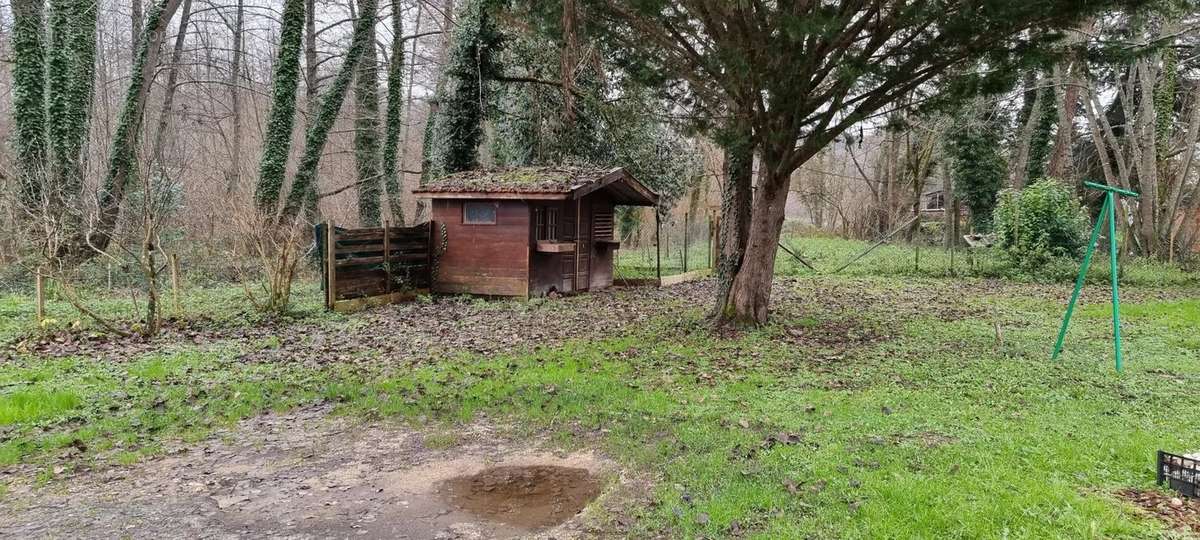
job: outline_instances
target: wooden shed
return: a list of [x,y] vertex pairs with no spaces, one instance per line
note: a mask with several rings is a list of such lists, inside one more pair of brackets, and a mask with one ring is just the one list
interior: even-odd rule
[[655,206],[659,197],[621,168],[605,169],[574,167],[527,167],[523,168],[466,171],[431,181],[414,193],[431,200],[434,250],[437,254],[432,286],[434,292],[526,297],[597,289],[612,286],[614,253],[619,247],[614,225],[614,206]]

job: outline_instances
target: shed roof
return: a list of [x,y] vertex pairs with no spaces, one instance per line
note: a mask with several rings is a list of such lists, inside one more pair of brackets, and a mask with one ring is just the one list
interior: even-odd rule
[[602,190],[611,196],[616,204],[627,205],[654,206],[659,196],[634,178],[624,168],[599,168],[564,166],[541,166],[498,169],[478,169],[451,174],[429,182],[413,193],[432,198],[487,199],[576,199]]

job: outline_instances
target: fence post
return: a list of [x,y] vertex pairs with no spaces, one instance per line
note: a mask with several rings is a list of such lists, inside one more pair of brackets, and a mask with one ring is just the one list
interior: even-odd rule
[[688,271],[688,260],[689,238],[689,213],[685,212],[683,222],[684,226],[683,233],[683,242],[682,265],[682,272],[685,273]]
[[426,264],[426,270],[428,277],[428,287],[430,292],[434,291],[435,267],[435,251],[437,247],[435,229],[436,231],[436,222],[431,219],[427,222],[428,232],[428,244]]
[[660,214],[657,207],[654,207],[656,231],[655,243],[656,247],[656,275],[657,285],[661,287],[661,254],[662,250],[661,241],[661,223]]
[[326,258],[325,262],[326,266],[326,290],[327,294],[326,303],[326,308],[333,310],[336,299],[335,280],[335,252],[336,248],[334,226],[332,221],[326,221]]
[[181,311],[180,294],[179,290],[180,286],[178,260],[177,254],[172,253],[168,255],[170,270],[170,274],[174,306],[177,313]]
[[45,286],[43,273],[41,267],[36,270],[35,282],[36,296],[36,321],[40,327],[45,317]]
[[390,294],[392,291],[392,285],[393,279],[392,272],[390,242],[390,225],[388,220],[384,220],[383,225],[383,262],[386,276],[385,289],[385,293]]
[[718,243],[721,233],[721,215],[714,218],[711,215],[708,219],[708,268],[716,269],[716,260],[719,256]]

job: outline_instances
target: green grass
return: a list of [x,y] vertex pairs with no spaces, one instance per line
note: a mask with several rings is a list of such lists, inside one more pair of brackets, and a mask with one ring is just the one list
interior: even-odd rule
[[[953,254],[939,246],[916,246],[897,241],[880,246],[841,271],[839,275],[860,276],[933,277],[937,278],[960,277],[1002,278],[1025,282],[1072,282],[1077,276],[1079,260],[1056,260],[1036,276],[1013,269],[1002,254],[992,249],[958,249]],[[822,273],[831,273],[870,247],[872,242],[823,237],[791,236],[781,242]],[[1182,286],[1200,283],[1200,274],[1183,270],[1178,266],[1137,258],[1122,262],[1122,283],[1129,285],[1164,286]],[[780,249],[777,255],[776,273],[783,275],[813,275],[812,271]],[[1109,264],[1106,252],[1098,251],[1089,270],[1087,282],[1101,284],[1109,279]]]
[[[510,421],[528,433],[545,433],[567,446],[597,447],[631,470],[653,473],[652,504],[635,504],[632,537],[727,537],[735,527],[752,538],[1154,538],[1164,534],[1163,524],[1139,516],[1112,494],[1120,488],[1153,486],[1154,450],[1200,450],[1200,365],[1197,361],[1200,302],[1188,276],[1167,275],[1130,285],[1125,305],[1127,364],[1122,374],[1113,371],[1108,305],[1082,304],[1059,363],[1048,359],[1069,283],[1058,297],[1046,298],[1041,289],[1014,284],[998,288],[901,272],[904,252],[886,251],[847,275],[796,279],[785,284],[798,293],[795,301],[777,299],[771,325],[732,337],[714,336],[701,318],[704,306],[662,317],[625,335],[497,356],[460,355],[412,367],[379,362],[350,365],[277,365],[240,362],[237,355],[272,343],[227,342],[174,348],[115,363],[80,358],[50,359],[21,355],[0,366],[0,465],[24,463],[49,471],[51,464],[129,464],[161,452],[168,441],[199,441],[215,428],[254,414],[317,403],[336,403],[338,412],[369,419],[400,419],[431,430],[424,443],[435,449],[457,445],[453,425],[483,417]],[[797,242],[822,267],[857,249],[852,243]],[[822,335],[875,333],[884,337],[855,346],[835,341],[797,341],[793,336]],[[7,308],[24,312],[27,301],[9,297]],[[496,302],[496,310],[522,310],[519,302]]]
[[39,391],[18,391],[0,396],[0,426],[22,423],[31,423],[53,417],[69,411],[79,406],[80,402],[79,396],[69,391],[37,390]]

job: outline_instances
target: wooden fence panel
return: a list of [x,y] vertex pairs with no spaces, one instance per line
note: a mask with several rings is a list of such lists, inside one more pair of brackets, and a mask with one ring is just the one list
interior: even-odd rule
[[344,311],[367,305],[375,305],[410,298],[429,289],[431,280],[430,222],[410,227],[383,227],[356,229],[345,229],[324,223],[317,226],[315,231],[322,262],[322,281],[328,309]]

